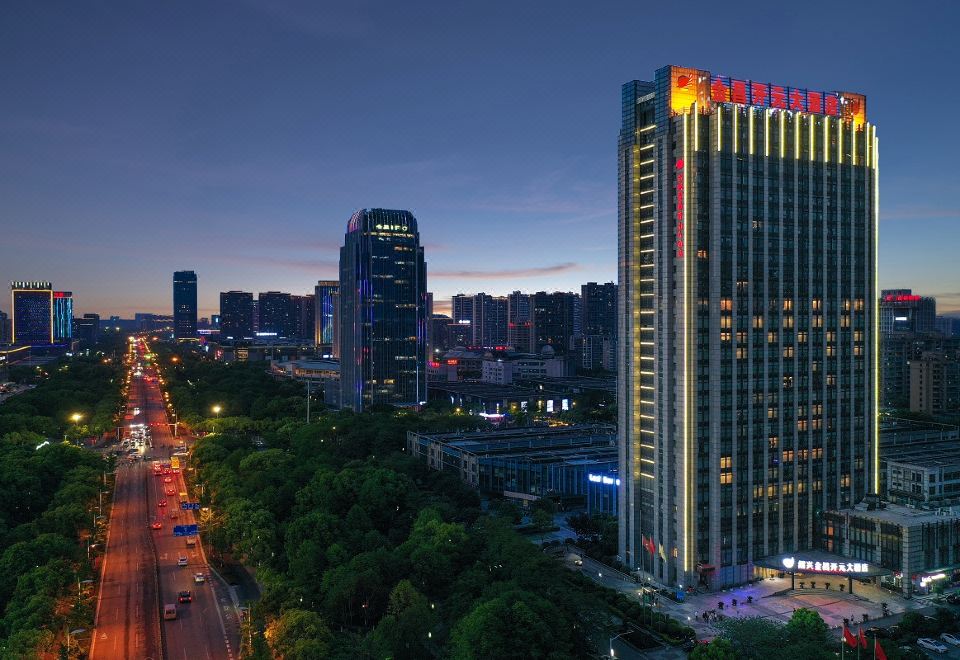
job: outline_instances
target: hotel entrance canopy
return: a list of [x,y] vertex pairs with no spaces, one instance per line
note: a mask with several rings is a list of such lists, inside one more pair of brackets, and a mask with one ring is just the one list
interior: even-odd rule
[[795,553],[785,553],[762,558],[753,563],[757,567],[780,571],[791,575],[791,589],[795,588],[796,575],[820,575],[847,578],[849,591],[853,594],[853,579],[871,578],[891,574],[890,570],[860,559],[854,559],[819,550],[811,550]]

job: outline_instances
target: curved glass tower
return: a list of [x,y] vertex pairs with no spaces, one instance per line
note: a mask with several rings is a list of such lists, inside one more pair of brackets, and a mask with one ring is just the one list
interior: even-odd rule
[[341,373],[341,405],[359,412],[371,405],[415,406],[426,402],[426,372],[425,367],[427,308],[426,267],[415,218],[408,210],[364,209],[354,213],[349,222],[340,255],[339,326]]

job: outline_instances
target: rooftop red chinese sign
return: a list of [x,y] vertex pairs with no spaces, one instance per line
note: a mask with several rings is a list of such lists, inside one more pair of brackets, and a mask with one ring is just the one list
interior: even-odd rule
[[818,114],[839,117],[852,121],[859,127],[865,123],[866,97],[860,94],[845,92],[829,92],[715,75],[708,71],[669,66],[671,90],[670,109],[675,112],[686,112],[695,101],[704,109],[715,103],[732,103],[757,107]]

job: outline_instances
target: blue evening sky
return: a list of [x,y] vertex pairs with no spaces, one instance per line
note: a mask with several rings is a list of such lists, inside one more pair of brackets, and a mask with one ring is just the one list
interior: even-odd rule
[[621,82],[651,78],[656,67],[671,63],[790,85],[864,92],[881,142],[881,284],[938,296],[942,311],[960,311],[960,202],[957,62],[959,5],[948,2],[546,2],[192,1],[4,2],[0,7],[0,279],[47,279],[75,293],[77,310],[131,315],[136,311],[170,312],[172,271],[195,268],[199,275],[201,315],[217,312],[219,290],[310,292],[316,279],[334,277],[346,219],[358,207],[407,208],[417,216],[428,262],[430,286],[439,301],[459,291],[578,290],[581,282],[616,279],[616,150]]

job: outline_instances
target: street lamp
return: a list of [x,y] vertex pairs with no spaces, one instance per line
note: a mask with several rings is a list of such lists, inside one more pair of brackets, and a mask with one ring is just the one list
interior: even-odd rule
[[219,415],[222,409],[223,408],[219,405],[215,405],[212,407],[212,411],[216,414],[217,418],[219,418]]
[[615,636],[610,638],[609,643],[610,657],[611,659],[615,658],[615,651],[613,647],[613,642],[626,634],[630,631],[625,631]]

